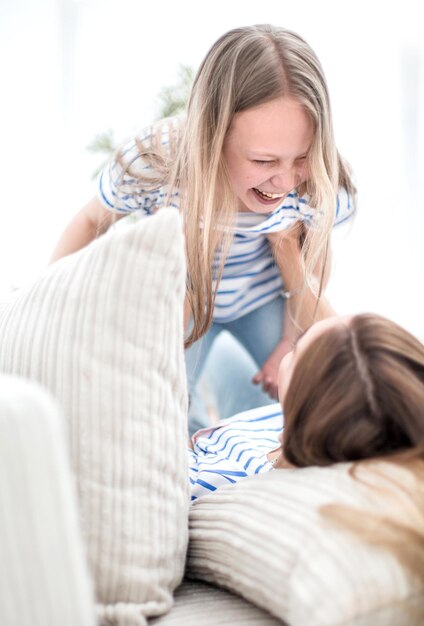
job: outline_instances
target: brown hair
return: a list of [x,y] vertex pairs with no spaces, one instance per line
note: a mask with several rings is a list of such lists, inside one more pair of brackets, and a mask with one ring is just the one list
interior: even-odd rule
[[[336,502],[321,506],[319,510],[326,522],[353,533],[362,541],[388,550],[420,584],[424,586],[424,491],[422,487],[424,476],[424,347],[421,342],[395,323],[378,315],[364,314],[355,316],[348,322],[327,329],[302,353],[295,367],[284,402],[285,424],[283,455],[290,464],[300,467],[313,465],[324,466],[335,463],[354,461],[348,472],[372,491],[379,508],[378,513],[356,508]],[[396,464],[404,472],[395,479],[385,463],[376,463],[375,458],[389,461],[392,467]],[[415,618],[422,616],[422,610],[417,613],[407,603],[406,607]]]
[[424,347],[422,343],[394,322],[374,314],[356,315],[348,322],[333,327],[324,332],[300,355],[295,367],[284,402],[285,427],[283,450],[285,459],[294,466],[302,467],[314,465],[324,466],[336,463],[383,457],[405,461],[424,458]]

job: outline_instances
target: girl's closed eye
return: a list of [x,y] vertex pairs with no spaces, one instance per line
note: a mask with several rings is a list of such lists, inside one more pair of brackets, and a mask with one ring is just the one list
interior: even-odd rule
[[[274,165],[276,161],[272,160],[254,159],[251,161],[256,164],[265,166],[268,165]],[[303,165],[306,161],[307,159],[307,155],[299,157],[295,161]]]

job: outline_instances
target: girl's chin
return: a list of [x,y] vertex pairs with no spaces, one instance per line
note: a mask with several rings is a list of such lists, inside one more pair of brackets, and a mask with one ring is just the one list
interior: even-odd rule
[[271,207],[261,206],[251,202],[248,207],[244,204],[245,208],[240,210],[242,210],[248,212],[255,212],[253,213],[268,215],[272,213],[275,207]]

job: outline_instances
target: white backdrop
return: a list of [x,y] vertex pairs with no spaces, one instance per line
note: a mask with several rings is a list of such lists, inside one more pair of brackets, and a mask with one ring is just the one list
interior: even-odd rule
[[297,2],[282,0],[215,0],[209,4],[192,0],[144,2],[131,0],[0,0],[0,57],[2,61],[0,116],[2,206],[0,236],[0,289],[19,286],[35,277],[46,265],[59,234],[74,213],[96,191],[90,177],[99,160],[85,149],[97,133],[113,129],[117,138],[124,139],[155,117],[157,96],[162,86],[175,83],[180,63],[196,67],[216,38],[228,29],[245,24],[272,22],[299,32],[308,40],[322,61],[329,82],[339,149],[354,166],[359,192],[359,214],[353,226],[335,234],[334,273],[328,290],[334,307],[341,313],[371,310],[391,317],[424,338],[422,289],[424,210],[424,41],[420,31],[419,1],[304,0]]

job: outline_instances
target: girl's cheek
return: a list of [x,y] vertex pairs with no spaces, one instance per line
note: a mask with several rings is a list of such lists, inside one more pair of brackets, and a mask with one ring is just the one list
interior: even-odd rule
[[305,164],[301,169],[299,173],[299,177],[302,183],[306,182],[309,179],[310,175],[309,166]]

